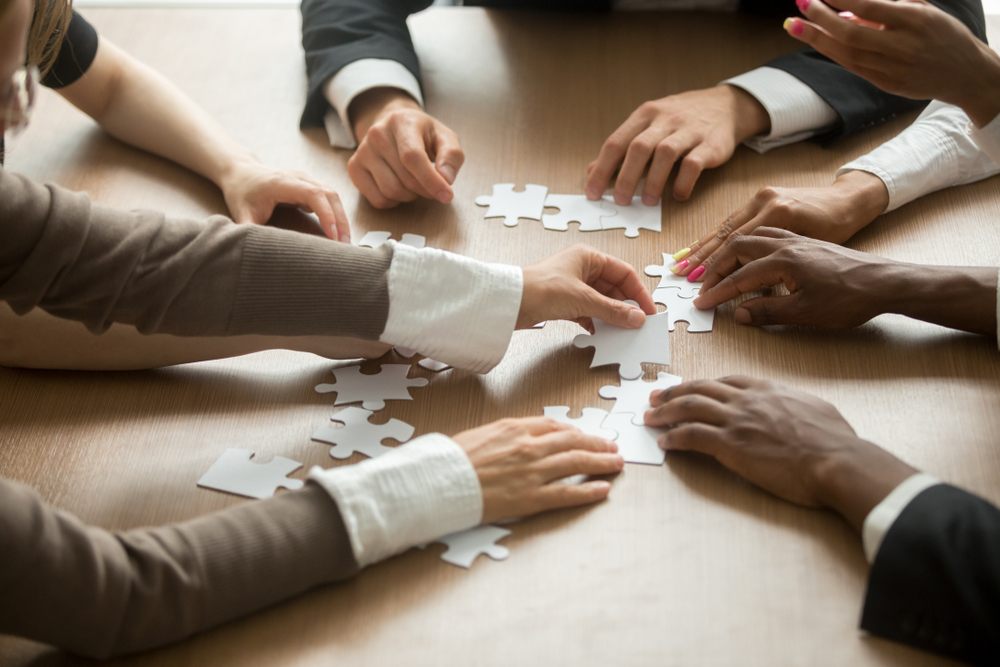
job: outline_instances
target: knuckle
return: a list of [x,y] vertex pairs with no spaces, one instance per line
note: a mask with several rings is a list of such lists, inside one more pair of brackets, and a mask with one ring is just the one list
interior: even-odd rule
[[693,169],[700,171],[705,168],[705,159],[701,156],[689,154],[682,161],[684,166]]
[[413,147],[409,147],[400,151],[400,161],[406,166],[411,168],[416,167],[421,165],[425,159],[425,154],[421,151]]

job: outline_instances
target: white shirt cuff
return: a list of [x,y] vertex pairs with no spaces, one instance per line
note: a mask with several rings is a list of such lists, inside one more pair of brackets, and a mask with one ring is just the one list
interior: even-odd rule
[[448,437],[440,434],[430,434],[397,447],[390,453],[358,464],[328,469],[313,467],[308,478],[323,487],[337,504],[350,539],[354,556],[360,566],[365,567],[416,545],[433,541],[442,536],[474,527],[481,522],[483,509],[481,490],[477,475],[463,449]]
[[409,94],[423,107],[423,100],[419,83],[414,75],[398,61],[386,59],[363,59],[352,62],[341,69],[328,80],[324,88],[325,97],[332,108],[325,116],[324,123],[332,146],[343,148],[356,148],[357,142],[348,113],[351,102],[362,93],[375,88],[397,88]]
[[523,275],[520,267],[482,262],[434,248],[417,249],[391,241],[394,253],[388,276],[389,314],[380,341],[399,347],[405,347],[455,367],[482,373],[489,371],[504,357],[519,314],[523,284]]
[[988,124],[982,128],[977,128],[972,124],[970,132],[971,137],[982,150],[995,162],[1000,164],[1000,114]]
[[924,473],[918,473],[905,480],[900,484],[867,515],[863,524],[862,533],[863,546],[867,560],[870,564],[874,562],[883,539],[903,509],[917,496],[925,490],[940,483],[937,479]]
[[891,211],[927,194],[945,188],[978,181],[1000,172],[1000,162],[995,161],[973,139],[970,119],[960,108],[934,100],[908,128],[871,152],[841,167],[838,174],[851,170],[859,170],[871,173],[883,181],[889,194],[889,202],[886,211]]
[[761,67],[721,82],[739,88],[750,94],[766,109],[771,121],[771,129],[769,135],[753,137],[743,143],[760,154],[775,148],[807,139],[835,125],[839,118],[835,110],[810,87],[794,76],[780,69],[769,67]]

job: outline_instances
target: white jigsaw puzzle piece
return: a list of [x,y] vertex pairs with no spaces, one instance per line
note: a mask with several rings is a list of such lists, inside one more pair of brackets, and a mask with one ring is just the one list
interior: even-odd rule
[[615,203],[613,195],[604,195],[603,200],[611,205],[616,214],[612,217],[602,217],[602,228],[606,230],[615,229],[624,229],[626,238],[635,238],[639,236],[639,231],[645,229],[659,233],[662,229],[662,212],[659,204],[648,206],[642,203],[641,197],[637,196],[633,198],[631,205],[620,206]]
[[336,392],[335,406],[360,402],[365,409],[376,411],[384,409],[386,400],[413,400],[408,391],[413,387],[423,387],[430,382],[425,378],[407,378],[410,366],[406,364],[385,364],[380,367],[380,372],[375,374],[364,374],[358,365],[332,370],[336,383],[322,383],[315,386],[315,391],[322,394]]
[[417,362],[418,366],[433,372],[440,372],[452,368],[449,364],[428,358],[424,358]]
[[495,184],[492,189],[492,195],[482,195],[476,198],[475,203],[480,206],[489,206],[484,218],[504,218],[504,225],[510,227],[516,227],[520,218],[538,220],[542,219],[547,191],[547,187],[533,184],[528,184],[523,191],[514,191],[514,184],[507,183],[503,184]]
[[694,306],[693,299],[685,298],[674,289],[656,289],[653,294],[653,300],[666,306],[669,320],[669,330],[674,331],[676,322],[680,321],[687,322],[687,331],[690,333],[711,332],[714,325],[715,309],[701,310]]
[[[357,245],[363,247],[377,248],[385,244],[392,236],[391,232],[385,231],[370,231],[359,241]],[[424,248],[426,244],[426,239],[423,235],[408,233],[404,233],[401,238],[400,243],[406,245],[416,248]]]
[[601,426],[609,414],[604,410],[590,407],[582,409],[582,416],[574,418],[569,417],[569,406],[545,406],[544,411],[544,416],[576,427],[586,434],[614,441],[617,435],[616,431]]
[[[409,440],[414,435],[414,427],[397,419],[392,419],[384,424],[373,424],[369,420],[373,413],[362,408],[348,407],[334,414],[330,419],[331,423],[323,426],[311,436],[311,440],[333,445],[330,450],[330,457],[337,459],[347,459],[355,453],[361,453],[371,458],[375,458],[387,453],[393,449],[382,444],[384,440],[393,439],[401,444]],[[343,424],[338,428],[334,423]]]
[[268,463],[259,463],[251,449],[228,448],[223,453],[203,475],[197,482],[198,486],[243,496],[261,499],[273,496],[278,487],[294,490],[302,488],[305,483],[301,480],[287,478],[288,475],[302,466],[300,462],[278,456],[273,457]]
[[469,569],[479,555],[487,555],[492,559],[498,561],[506,559],[509,555],[509,549],[496,543],[511,534],[511,530],[491,525],[486,525],[447,535],[434,541],[445,544],[448,548],[441,556],[442,560],[456,566]]
[[679,291],[680,295],[686,298],[693,298],[698,296],[701,287],[701,283],[697,282],[689,282],[686,276],[681,276],[675,275],[672,271],[672,267],[676,264],[670,254],[663,253],[663,264],[659,265],[650,265],[645,268],[645,272],[647,275],[660,277],[660,281],[656,289],[673,289]]
[[643,416],[650,408],[649,397],[652,391],[661,390],[678,385],[683,381],[681,377],[665,372],[659,372],[655,381],[645,381],[640,378],[633,380],[622,380],[620,385],[607,385],[600,388],[598,394],[603,398],[616,401],[610,413],[628,413],[634,415],[633,422],[638,425],[643,423]]
[[638,424],[633,421],[635,415],[628,413],[617,413],[609,415],[605,422],[605,426],[616,430],[618,434],[617,440],[618,450],[625,462],[631,463],[655,465],[663,465],[665,458],[665,451],[659,447],[657,439],[664,431]]
[[545,201],[545,206],[560,209],[558,214],[544,214],[542,218],[543,227],[548,230],[559,231],[567,231],[569,223],[573,222],[578,223],[578,230],[582,232],[603,230],[602,218],[614,216],[618,213],[603,200],[591,201],[584,195],[549,194]]
[[[615,364],[619,365],[619,376],[626,379],[636,379],[642,375],[641,363],[670,364],[670,352],[668,331],[670,326],[667,312],[648,316],[643,326],[638,329],[627,329],[613,326],[599,320],[594,320],[595,334],[580,334],[573,340],[573,345],[578,348],[594,347],[595,351],[590,367],[594,368],[606,365]],[[638,305],[633,301],[626,301],[631,304]]]

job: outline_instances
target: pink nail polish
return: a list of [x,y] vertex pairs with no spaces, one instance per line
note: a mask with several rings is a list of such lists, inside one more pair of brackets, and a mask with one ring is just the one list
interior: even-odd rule
[[796,3],[799,9],[804,13],[808,10],[810,4],[810,0],[796,0]]
[[685,259],[675,264],[672,268],[673,273],[679,274],[686,269],[689,264],[689,260]]
[[706,270],[705,265],[699,265],[687,276],[687,280],[692,283],[698,281],[702,277]]

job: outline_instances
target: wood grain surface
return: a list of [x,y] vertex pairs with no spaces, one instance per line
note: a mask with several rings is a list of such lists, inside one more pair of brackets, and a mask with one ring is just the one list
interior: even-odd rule
[[[602,506],[541,516],[514,526],[506,563],[482,562],[465,572],[438,561],[439,547],[413,551],[371,568],[349,583],[331,586],[184,643],[115,663],[131,665],[784,665],[935,664],[936,658],[864,635],[857,628],[867,571],[858,536],[833,514],[789,506],[738,480],[710,461],[679,454],[661,468],[629,465]],[[763,186],[828,184],[837,167],[903,129],[911,116],[827,148],[808,142],[761,155],[741,147],[731,163],[706,175],[690,203],[665,202],[663,232],[628,241],[620,231],[555,233],[527,221],[513,230],[483,216],[473,200],[496,182],[541,183],[554,192],[582,192],[584,170],[608,134],[642,101],[714,83],[796,47],[776,24],[743,17],[699,14],[540,15],[461,9],[429,10],[410,21],[425,74],[428,108],[462,136],[467,156],[451,206],[423,202],[380,213],[358,200],[344,169],[349,152],[330,149],[321,130],[297,129],[305,85],[297,10],[92,10],[86,13],[104,35],[170,77],[268,163],[306,171],[334,185],[343,196],[356,233],[378,229],[424,233],[429,244],[486,260],[525,264],[582,240],[642,267],[706,233]],[[329,377],[329,361],[301,353],[277,351],[156,371],[107,373],[0,370],[0,474],[32,484],[52,503],[105,528],[120,529],[185,519],[244,501],[195,487],[195,481],[227,446],[241,446],[329,467],[327,449],[308,438],[330,415],[332,401],[311,389]],[[673,372],[689,379],[740,373],[769,378],[809,390],[837,404],[859,433],[933,474],[1000,502],[1000,361],[993,341],[887,316],[852,332],[763,331],[737,327],[722,307],[713,334],[672,333]],[[438,375],[409,402],[392,402],[378,418],[399,417],[424,432],[453,433],[503,416],[539,415],[545,405],[609,407],[596,390],[617,380],[614,369],[588,370],[591,351],[572,348],[575,326],[556,322],[542,330],[515,333],[507,358],[486,377],[453,371]],[[87,192],[103,203],[196,215],[224,212],[222,199],[209,182],[111,140],[54,94],[45,94],[33,125],[8,158],[11,169]],[[999,180],[938,193],[886,216],[850,243],[856,248],[915,262],[994,266],[1000,253]],[[74,660],[45,646],[0,638],[0,665],[71,665]]]

